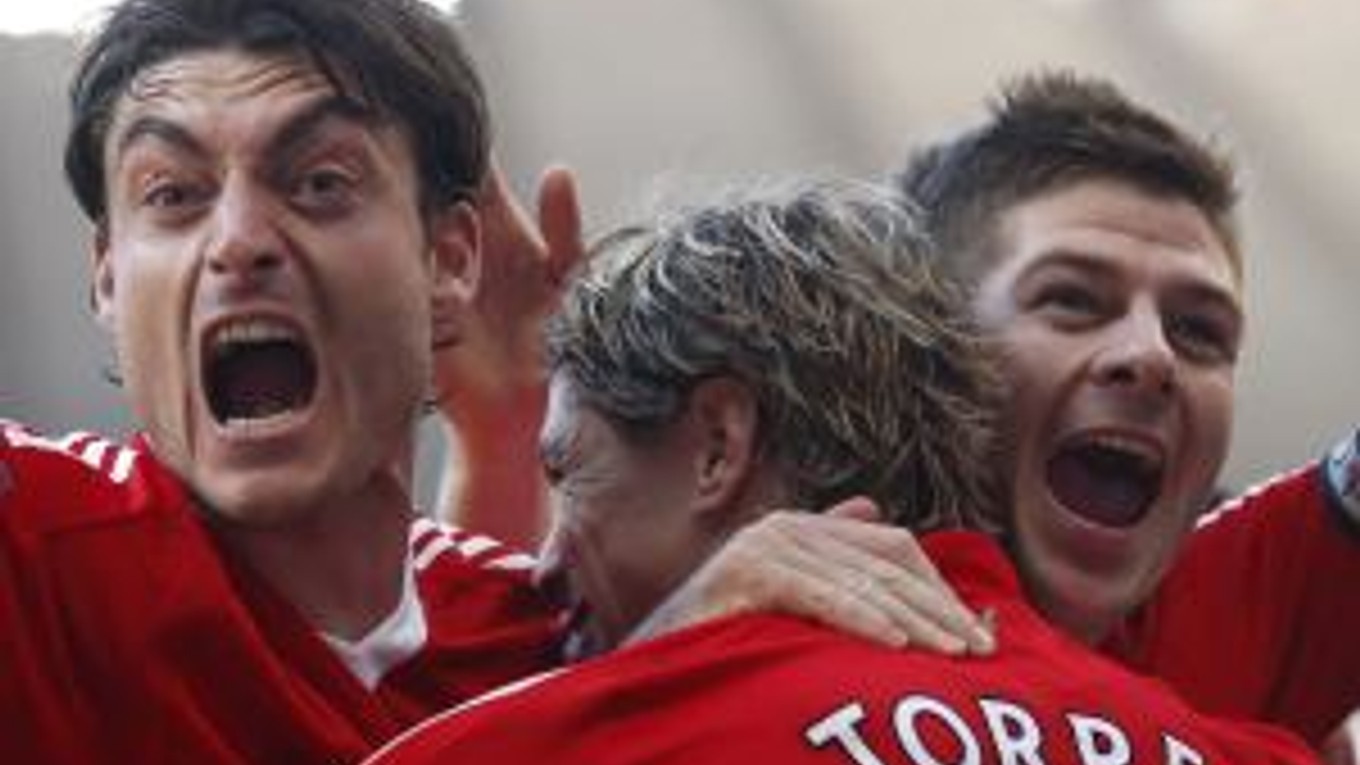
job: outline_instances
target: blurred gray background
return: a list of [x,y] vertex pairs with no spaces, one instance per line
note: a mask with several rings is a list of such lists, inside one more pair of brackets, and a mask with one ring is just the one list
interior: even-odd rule
[[[1347,0],[725,0],[464,0],[458,10],[492,93],[500,156],[520,193],[531,198],[538,173],[549,162],[565,162],[578,170],[592,232],[646,209],[653,198],[677,199],[718,182],[806,170],[876,176],[897,166],[913,144],[971,122],[1003,78],[1039,66],[1067,66],[1113,78],[1130,93],[1230,146],[1243,167],[1248,275],[1249,343],[1239,379],[1238,425],[1226,481],[1239,488],[1318,453],[1355,423],[1360,361],[1352,335],[1360,320],[1359,218],[1349,208],[1360,196],[1360,88],[1359,3]],[[65,124],[63,86],[75,49],[70,38],[46,36],[0,36],[0,414],[55,432],[79,427],[124,434],[128,426],[115,389],[101,378],[110,354],[86,307],[87,228],[67,196],[59,168]],[[442,448],[427,433],[426,462]]]

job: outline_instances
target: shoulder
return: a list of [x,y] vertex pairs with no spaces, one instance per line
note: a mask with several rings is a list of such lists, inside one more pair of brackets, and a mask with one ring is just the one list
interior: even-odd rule
[[458,623],[517,624],[540,621],[556,613],[533,584],[532,573],[537,561],[533,556],[489,537],[433,521],[426,517],[418,517],[412,522],[410,536],[410,558],[421,599],[437,620],[441,617],[455,619]]
[[1297,512],[1302,508],[1311,508],[1318,511],[1325,510],[1328,503],[1324,493],[1322,479],[1324,475],[1322,464],[1315,462],[1277,475],[1251,486],[1240,494],[1229,499],[1203,514],[1197,521],[1196,530],[1201,532],[1216,529],[1221,526],[1257,525],[1281,522],[1285,519],[1298,520]]
[[178,484],[141,445],[124,445],[82,430],[58,436],[43,435],[13,422],[0,420],[0,524],[35,532],[54,531],[138,515],[158,505],[153,499],[168,491],[177,491]]
[[[1198,531],[1214,531],[1221,535],[1233,533],[1229,529],[1251,528],[1257,526],[1279,526],[1293,528],[1342,528],[1354,539],[1360,539],[1360,428],[1336,444],[1322,459],[1275,476],[1254,486],[1203,515],[1196,526]],[[1197,541],[1214,535],[1195,534],[1191,541]]]
[[533,556],[490,537],[437,522],[427,517],[419,517],[412,521],[410,536],[410,549],[412,563],[419,581],[437,580],[450,576],[463,577],[478,571],[488,581],[502,581],[514,584],[528,584],[537,560]]

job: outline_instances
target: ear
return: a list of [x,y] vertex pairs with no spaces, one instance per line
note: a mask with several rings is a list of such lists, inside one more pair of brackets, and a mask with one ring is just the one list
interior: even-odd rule
[[458,202],[435,215],[430,227],[430,243],[432,250],[432,317],[434,334],[433,343],[436,348],[452,345],[458,341],[458,328],[462,315],[470,306],[475,297],[481,273],[482,253],[480,223],[476,213],[470,203]]
[[112,331],[114,327],[114,303],[115,281],[114,270],[109,252],[109,242],[106,224],[100,223],[96,228],[91,249],[91,268],[90,301],[97,320],[106,330]]
[[694,451],[695,501],[697,511],[705,514],[740,512],[745,493],[755,478],[759,465],[758,445],[759,413],[753,392],[739,380],[729,377],[715,377],[699,383],[688,397],[687,416],[697,447]]

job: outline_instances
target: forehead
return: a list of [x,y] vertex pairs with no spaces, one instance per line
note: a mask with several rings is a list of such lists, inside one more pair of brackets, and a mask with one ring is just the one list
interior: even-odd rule
[[547,407],[540,429],[539,445],[541,454],[546,457],[562,457],[567,451],[580,450],[585,444],[590,451],[606,446],[609,442],[610,429],[601,416],[583,401],[574,382],[565,373],[555,372],[550,376]]
[[998,229],[998,253],[992,276],[1017,275],[1050,261],[1079,262],[1098,268],[1168,269],[1195,275],[1234,295],[1240,291],[1240,274],[1225,242],[1203,212],[1187,200],[1152,195],[1124,183],[1094,180],[1073,184],[1017,204],[1003,214]]
[[305,147],[310,136],[323,125],[348,125],[362,141],[414,172],[413,151],[406,133],[369,107],[351,86],[337,83],[316,65],[309,55],[299,52],[255,53],[230,48],[195,51],[167,58],[140,71],[115,104],[103,151],[103,162],[109,173],[118,172],[123,160],[143,144],[158,145],[142,139],[160,137],[200,155],[232,155],[261,158],[286,145]]
[[236,49],[208,49],[176,55],[147,67],[136,75],[115,105],[113,122],[114,132],[142,113],[191,111],[207,106],[238,107],[245,103],[268,99],[285,102],[300,99],[316,99],[335,95],[334,85],[307,55],[289,52],[258,54]]
[[572,384],[566,376],[560,373],[553,373],[549,380],[547,408],[540,429],[540,443],[547,445],[552,442],[561,440],[565,431],[569,428],[578,404],[576,395]]

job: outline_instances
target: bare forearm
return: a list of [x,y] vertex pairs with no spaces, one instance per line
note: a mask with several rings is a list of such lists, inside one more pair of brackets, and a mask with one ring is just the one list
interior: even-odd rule
[[440,519],[463,528],[485,534],[527,550],[536,549],[546,528],[547,510],[546,491],[537,454],[537,435],[544,409],[545,392],[539,387],[522,391],[493,403],[462,401],[450,407],[445,420],[445,433],[449,455],[441,488],[438,514]]

